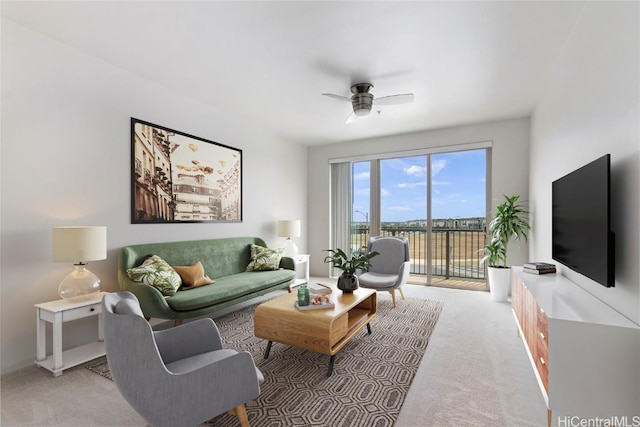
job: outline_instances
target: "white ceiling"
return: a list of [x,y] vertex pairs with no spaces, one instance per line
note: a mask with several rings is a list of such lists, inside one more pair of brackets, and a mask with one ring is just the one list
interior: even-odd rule
[[[261,123],[285,138],[310,145],[382,136],[529,115],[543,92],[585,2],[482,2],[413,2],[379,1],[375,2],[273,1],[254,2],[172,1],[109,2],[79,1],[16,2],[2,1],[2,16],[133,73],[200,100],[216,108],[244,117],[247,123]],[[344,123],[352,109],[349,103],[321,96],[324,91],[350,97],[349,86],[362,81],[373,83],[375,97],[412,92],[416,99],[414,104],[380,107],[370,116],[348,125]]]

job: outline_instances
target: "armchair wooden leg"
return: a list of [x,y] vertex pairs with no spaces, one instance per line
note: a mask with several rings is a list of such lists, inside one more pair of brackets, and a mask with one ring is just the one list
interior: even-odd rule
[[237,416],[238,419],[241,427],[250,427],[246,410],[246,408],[245,404],[241,404],[230,410],[227,412],[231,415]]
[[394,309],[396,306],[396,301],[395,290],[389,291],[389,292],[391,295]]
[[405,300],[405,297],[403,291],[401,287],[398,288],[398,289],[400,293],[403,300]]

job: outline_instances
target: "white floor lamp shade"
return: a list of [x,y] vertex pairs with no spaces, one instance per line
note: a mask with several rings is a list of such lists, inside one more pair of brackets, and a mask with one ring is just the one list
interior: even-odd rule
[[73,271],[63,279],[58,288],[59,295],[63,298],[79,298],[100,291],[100,279],[93,273],[86,268],[86,262],[106,259],[106,226],[71,226],[67,227],[53,227],[53,262],[75,262]]
[[301,226],[301,220],[280,220],[277,224],[277,232],[278,236],[286,238],[284,256],[294,256],[298,254],[298,248],[293,242],[291,238],[300,236]]

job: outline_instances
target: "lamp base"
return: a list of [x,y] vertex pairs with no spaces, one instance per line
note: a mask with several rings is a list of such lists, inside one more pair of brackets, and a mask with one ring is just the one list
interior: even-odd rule
[[285,244],[284,253],[283,255],[288,257],[292,257],[297,255],[298,253],[298,247],[292,242],[291,238],[287,238]]
[[59,286],[58,291],[61,298],[66,299],[79,299],[82,297],[101,291],[100,279],[92,272],[85,268],[85,264],[76,264],[73,271],[63,279]]

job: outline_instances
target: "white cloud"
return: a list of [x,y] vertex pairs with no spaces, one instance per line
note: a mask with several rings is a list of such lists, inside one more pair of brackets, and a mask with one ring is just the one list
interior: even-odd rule
[[412,165],[404,169],[405,174],[408,175],[413,176],[422,177],[426,175],[426,167],[424,167],[417,165]]
[[397,184],[397,187],[400,188],[409,188],[424,187],[426,186],[426,182],[425,181],[421,181],[419,182],[415,182],[401,183]]
[[447,163],[446,159],[438,159],[434,161],[432,161],[431,171],[432,173],[432,177],[439,173],[442,170],[446,167]]
[[362,173],[358,173],[353,176],[353,179],[359,181],[365,180],[369,180],[370,176],[370,173],[368,172],[360,172]]

